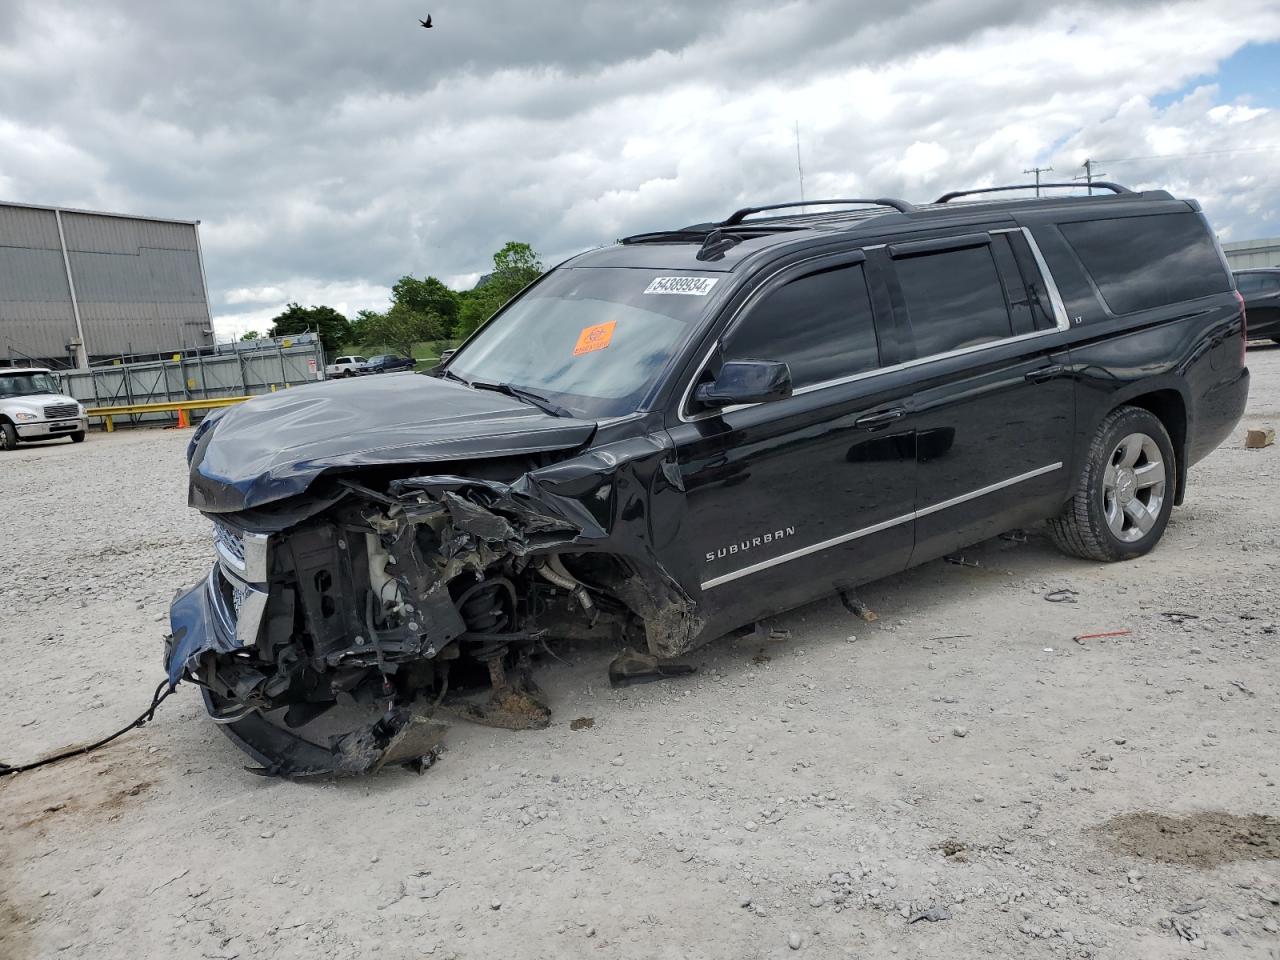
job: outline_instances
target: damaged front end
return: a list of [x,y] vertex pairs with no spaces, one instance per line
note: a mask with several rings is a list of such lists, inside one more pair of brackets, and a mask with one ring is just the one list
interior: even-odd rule
[[268,774],[291,776],[368,773],[388,764],[430,765],[450,718],[521,730],[546,726],[551,714],[530,677],[533,658],[549,639],[626,641],[665,658],[687,650],[702,629],[695,602],[652,553],[654,498],[683,498],[663,464],[670,453],[652,440],[630,442],[631,450],[583,456],[516,475],[510,482],[441,474],[383,480],[330,479],[275,512],[254,509],[213,515],[217,561],[206,580],[180,595],[172,605],[166,664],[171,684],[185,677],[201,686],[210,715]]

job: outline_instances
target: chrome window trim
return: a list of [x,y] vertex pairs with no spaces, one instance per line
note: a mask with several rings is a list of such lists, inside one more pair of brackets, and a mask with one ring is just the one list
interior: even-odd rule
[[1057,470],[1063,467],[1063,462],[1059,461],[983,487],[904,515],[822,541],[715,577],[699,584],[704,591],[781,564],[915,520]]
[[[793,391],[793,397],[943,360],[973,354],[1009,344],[1014,344],[1068,331],[1070,323],[1060,292],[1034,237],[1026,226],[987,231],[992,234],[1021,233],[1025,238],[1046,286],[1056,326],[1050,329],[1039,330],[901,362],[843,377],[804,386]],[[756,404],[740,404],[694,414],[688,412],[692,392],[723,337],[723,332],[713,343],[697,367],[695,373],[683,392],[678,410],[678,419],[685,424],[760,405]],[[736,310],[726,326],[726,332],[738,319],[742,312],[755,304],[765,286],[783,271],[823,258],[817,257],[788,265],[769,275],[751,296]],[[858,248],[864,251],[885,248],[885,243]]]
[[1017,228],[993,230],[992,233],[1011,233],[1020,232],[1026,240],[1046,285],[1054,315],[1057,330],[1064,332],[1070,328],[1069,318],[1065,308],[1065,303],[1062,298],[1054,278],[1050,271],[1036,240],[1026,226]]

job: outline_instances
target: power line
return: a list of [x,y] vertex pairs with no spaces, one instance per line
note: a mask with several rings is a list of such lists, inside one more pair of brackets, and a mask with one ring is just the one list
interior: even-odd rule
[[1100,162],[1092,159],[1086,159],[1082,165],[1085,171],[1084,176],[1078,176],[1071,178],[1074,180],[1086,180],[1088,187],[1088,194],[1092,197],[1092,183],[1094,179],[1100,179],[1106,175],[1096,173],[1094,169]]
[[1202,157],[1246,153],[1280,151],[1280,146],[1264,146],[1260,147],[1198,152],[1175,153],[1159,155],[1152,155],[1095,161],[1095,163],[1123,163],[1157,159],[1168,159]]
[[1030,173],[1034,173],[1035,177],[1035,196],[1040,197],[1040,184],[1041,180],[1040,175],[1043,172],[1052,172],[1054,168],[1052,166],[1044,167],[1035,166],[1035,167],[1023,170],[1023,174]]

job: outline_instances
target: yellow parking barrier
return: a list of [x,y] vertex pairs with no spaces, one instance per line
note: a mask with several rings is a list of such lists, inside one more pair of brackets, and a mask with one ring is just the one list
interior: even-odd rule
[[209,399],[197,399],[167,402],[144,403],[110,406],[90,407],[86,409],[86,416],[102,418],[106,432],[114,432],[114,417],[155,413],[178,413],[178,427],[190,427],[190,410],[204,410],[228,406],[242,402],[252,398],[248,396],[235,396]]

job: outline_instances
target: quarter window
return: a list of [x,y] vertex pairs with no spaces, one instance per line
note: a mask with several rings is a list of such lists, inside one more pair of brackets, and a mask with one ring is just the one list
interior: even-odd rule
[[878,366],[878,347],[869,295],[862,264],[851,264],[819,270],[791,280],[768,294],[726,338],[723,358],[785,361],[789,366],[794,387],[798,388],[871,370]]
[[1230,290],[1228,276],[1203,217],[1189,213],[1151,215],[1066,223],[1059,227],[1114,314],[1122,314],[1197,298]]
[[971,247],[895,259],[895,266],[906,303],[917,354],[921,358],[1011,337],[1012,333],[1011,318],[990,245]]

